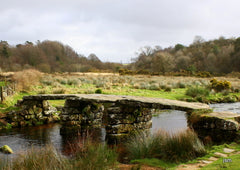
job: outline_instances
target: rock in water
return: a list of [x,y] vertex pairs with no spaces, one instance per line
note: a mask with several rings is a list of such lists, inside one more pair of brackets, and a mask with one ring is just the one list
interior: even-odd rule
[[0,151],[7,154],[12,154],[13,152],[11,148],[7,145],[3,145],[5,146],[0,147]]

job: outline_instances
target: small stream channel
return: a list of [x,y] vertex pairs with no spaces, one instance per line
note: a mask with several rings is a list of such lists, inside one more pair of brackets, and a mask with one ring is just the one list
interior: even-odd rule
[[[66,155],[68,154],[69,144],[76,143],[77,139],[76,137],[77,135],[65,137],[60,135],[60,131],[61,125],[59,124],[48,124],[50,125],[45,125],[34,127],[29,127],[16,129],[12,129],[7,131],[0,131],[0,146],[8,144],[13,150],[16,153],[29,149],[33,146],[35,147],[39,147],[43,146],[47,144],[51,144],[59,151]],[[186,112],[174,110],[165,110],[167,111],[162,111],[155,114],[152,119],[152,125],[151,132],[153,133],[157,131],[158,129],[162,129],[168,132],[172,133],[176,133],[181,130],[187,129],[187,121],[185,113]],[[237,113],[240,113],[240,102],[236,103],[218,104],[212,104],[209,106],[215,110],[213,111],[229,111]],[[94,137],[94,139],[100,142],[104,142],[106,133],[104,128],[98,128],[89,133]],[[15,154],[6,156],[4,157],[13,157]],[[5,154],[0,153],[0,156],[3,156]]]

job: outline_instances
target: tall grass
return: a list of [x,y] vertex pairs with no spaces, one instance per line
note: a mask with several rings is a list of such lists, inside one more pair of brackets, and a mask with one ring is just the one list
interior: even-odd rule
[[83,145],[76,150],[74,155],[70,158],[65,157],[58,152],[51,146],[47,146],[43,148],[33,148],[25,153],[20,154],[12,160],[6,162],[0,161],[1,167],[0,165],[1,170],[11,170],[13,169],[22,170],[71,170],[78,169],[97,170],[112,169],[116,166],[117,160],[117,155],[115,151],[111,149],[104,145],[98,144],[92,144],[88,143],[85,145]]
[[60,154],[56,152],[54,148],[51,146],[47,146],[44,148],[33,148],[24,153],[19,154],[17,157],[10,161],[1,168],[4,170],[16,169],[21,170],[28,170],[32,169],[36,170],[51,169],[68,169],[66,168],[67,162],[67,160],[63,158]]
[[126,148],[130,159],[156,158],[162,159],[166,161],[178,163],[179,162],[184,162],[205,154],[205,149],[203,145],[194,132],[190,130],[185,130],[187,131],[180,132],[176,134],[170,134],[164,131],[160,131],[152,135],[145,132],[140,132],[133,136],[126,145]]

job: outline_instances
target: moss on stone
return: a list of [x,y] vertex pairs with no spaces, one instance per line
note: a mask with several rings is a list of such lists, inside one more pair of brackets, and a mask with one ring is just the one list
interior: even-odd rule
[[0,151],[7,154],[12,154],[13,152],[11,148],[7,145],[3,145],[5,146],[0,147]]

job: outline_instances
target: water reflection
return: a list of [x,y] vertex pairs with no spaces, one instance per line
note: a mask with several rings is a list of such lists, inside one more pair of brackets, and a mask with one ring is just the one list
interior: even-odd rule
[[59,134],[60,130],[60,125],[58,124],[48,124],[48,125],[33,127],[19,128],[3,131],[1,131],[0,136],[0,146],[4,145],[8,145],[12,148],[15,153],[26,150],[32,147],[32,146],[37,147],[43,146],[43,145],[51,143],[52,144],[57,148],[61,149],[61,138]]
[[[33,146],[35,147],[39,147],[43,146],[47,144],[52,144],[57,150],[61,152],[65,155],[70,155],[76,146],[83,141],[88,137],[92,138],[94,142],[105,142],[106,133],[104,128],[98,128],[85,130],[81,130],[77,133],[74,133],[66,135],[60,135],[60,131],[61,125],[59,124],[48,124],[50,125],[45,125],[34,127],[29,127],[9,130],[0,132],[0,146],[8,144],[12,148],[15,153],[18,153],[22,151],[25,151]],[[172,133],[174,133],[182,129],[187,129],[187,123],[185,115],[185,112],[173,110],[170,111],[166,111],[156,114],[152,119],[152,125],[151,132],[157,131],[160,128]],[[11,157],[15,156],[14,155],[8,155]],[[1,152],[0,155],[4,155]]]
[[153,133],[160,129],[164,130],[170,133],[177,133],[178,131],[187,129],[187,121],[186,114],[184,111],[170,110],[166,110],[164,111],[159,111],[154,114],[152,118],[152,125],[151,132]]

